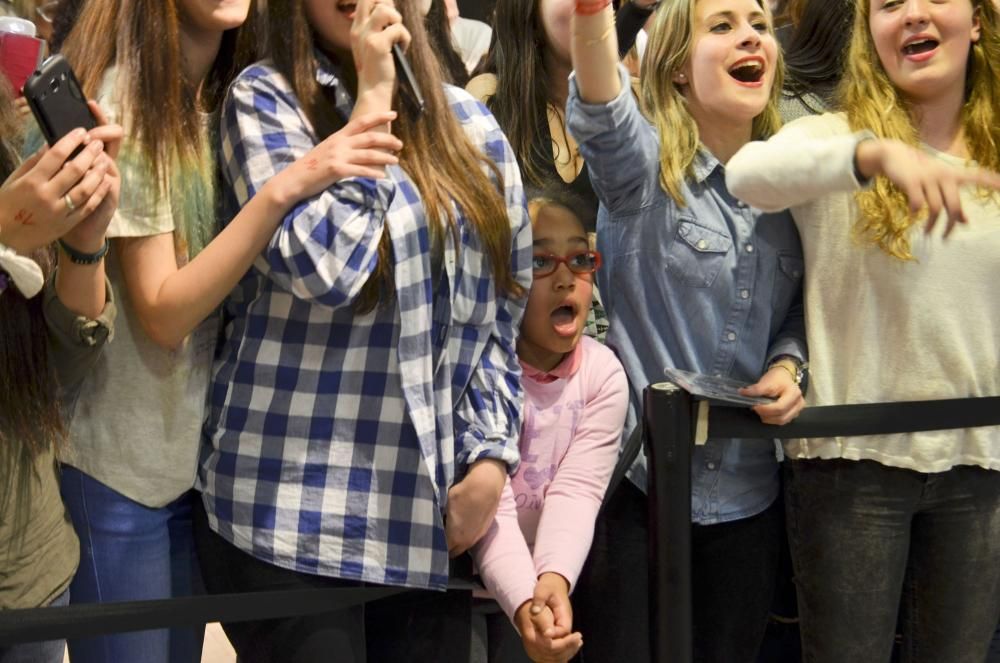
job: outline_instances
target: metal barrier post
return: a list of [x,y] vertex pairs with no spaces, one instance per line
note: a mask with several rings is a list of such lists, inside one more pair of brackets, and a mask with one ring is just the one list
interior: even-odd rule
[[648,386],[644,392],[645,447],[648,459],[650,619],[650,650],[654,663],[692,663],[691,528],[691,454],[694,441],[694,402],[690,394],[670,383],[659,383]]

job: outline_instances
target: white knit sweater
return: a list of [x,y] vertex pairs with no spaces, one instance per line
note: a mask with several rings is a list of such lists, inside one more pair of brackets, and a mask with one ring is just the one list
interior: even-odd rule
[[[769,141],[747,144],[727,165],[727,182],[731,193],[764,211],[790,207],[802,238],[805,260],[805,304],[811,371],[808,405],[828,405],[1000,395],[1000,203],[979,198],[975,190],[962,191],[962,202],[969,224],[955,229],[947,241],[943,237],[944,219],[928,237],[916,226],[911,232],[913,262],[892,258],[874,246],[860,243],[851,232],[859,212],[853,196],[859,186],[852,173],[857,136],[852,135],[843,114],[829,114],[804,118],[788,125]],[[976,465],[1000,471],[1000,427],[882,436],[789,440],[785,453],[792,458],[870,459],[887,465],[925,472],[943,472],[957,465]],[[960,165],[963,160],[927,148],[931,156]]]

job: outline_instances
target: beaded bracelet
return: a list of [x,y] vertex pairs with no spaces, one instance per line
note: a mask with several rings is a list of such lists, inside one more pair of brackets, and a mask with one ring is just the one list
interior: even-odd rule
[[73,263],[81,265],[91,265],[96,264],[104,258],[109,249],[109,243],[106,238],[103,245],[98,252],[93,254],[80,252],[67,244],[61,238],[57,241],[59,245]]
[[597,0],[597,2],[584,0],[577,0],[575,8],[575,13],[580,16],[590,16],[598,14],[611,4],[613,0]]

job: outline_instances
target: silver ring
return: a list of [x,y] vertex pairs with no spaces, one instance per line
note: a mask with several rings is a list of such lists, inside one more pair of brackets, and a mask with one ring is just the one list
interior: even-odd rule
[[68,192],[64,197],[64,201],[70,213],[75,212],[76,208]]

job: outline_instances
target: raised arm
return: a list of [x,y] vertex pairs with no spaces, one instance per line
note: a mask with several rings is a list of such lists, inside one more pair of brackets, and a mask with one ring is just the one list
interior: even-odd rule
[[604,103],[616,99],[621,89],[621,83],[617,71],[619,60],[614,16],[610,0],[587,0],[577,2],[577,10],[571,21],[572,40],[571,45],[571,54],[580,97],[586,103]]

